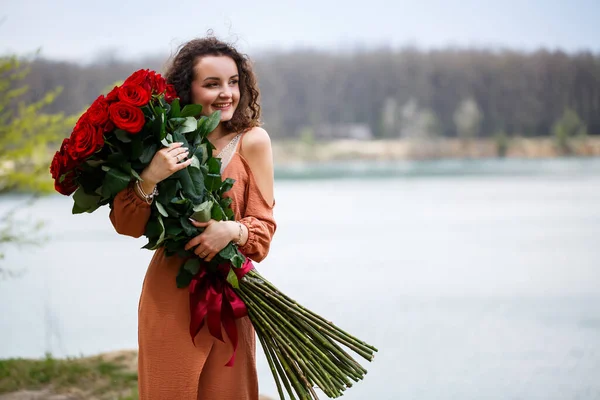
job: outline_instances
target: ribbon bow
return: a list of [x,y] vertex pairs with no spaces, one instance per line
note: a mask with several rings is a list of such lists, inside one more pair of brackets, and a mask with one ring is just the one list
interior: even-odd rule
[[[244,303],[226,280],[227,273],[229,272],[230,264],[220,264],[214,272],[205,267],[193,277],[189,285],[191,318],[190,323],[190,334],[195,345],[195,337],[203,327],[206,320],[210,334],[222,342],[224,342],[221,329],[222,325],[233,346],[233,353],[226,366],[233,366],[238,342],[238,334],[235,320],[248,315],[247,309]],[[250,259],[248,257],[241,268],[232,268],[239,280],[254,267]]]

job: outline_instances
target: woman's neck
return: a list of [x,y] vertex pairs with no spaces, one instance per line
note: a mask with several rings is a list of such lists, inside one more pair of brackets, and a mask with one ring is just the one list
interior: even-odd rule
[[227,135],[228,133],[225,129],[222,123],[219,123],[215,129],[207,135],[208,139],[212,142],[216,141],[223,137]]

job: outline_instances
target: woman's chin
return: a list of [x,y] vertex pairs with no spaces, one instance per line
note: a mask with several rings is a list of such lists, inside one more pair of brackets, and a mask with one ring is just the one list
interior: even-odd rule
[[225,111],[221,111],[221,115],[220,122],[225,122],[230,121],[233,117],[233,112],[229,110]]

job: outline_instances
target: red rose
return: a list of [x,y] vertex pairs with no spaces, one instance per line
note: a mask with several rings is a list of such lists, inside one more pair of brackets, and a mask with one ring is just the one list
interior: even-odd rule
[[118,96],[120,100],[131,105],[140,107],[145,105],[149,103],[150,97],[150,93],[144,89],[140,86],[132,84],[125,84],[120,88]]
[[74,169],[80,164],[71,157],[69,149],[71,146],[70,138],[64,138],[59,151],[61,155],[61,159],[62,165],[61,175]]
[[135,72],[129,77],[125,80],[124,85],[129,84],[137,85],[142,87],[148,91],[152,90],[152,84],[151,80],[149,76],[150,73],[148,69],[144,70],[139,70]]
[[55,180],[54,186],[56,191],[64,195],[68,196],[77,190],[78,186],[74,178],[75,174],[71,172],[65,176],[62,180],[59,178]]
[[101,127],[105,130],[109,130],[110,126],[104,126],[109,122],[108,109],[108,103],[102,94],[95,100],[89,108],[87,112],[89,115],[89,119],[92,124]]
[[145,123],[145,118],[143,112],[139,108],[124,102],[120,101],[109,105],[109,115],[112,122],[119,128],[132,134],[137,133],[142,129]]
[[174,99],[178,97],[173,85],[167,85],[166,87],[165,96],[165,100],[169,103],[171,103]]
[[52,178],[56,180],[58,177],[62,175],[64,167],[63,168],[64,160],[63,162],[64,155],[57,151],[53,159],[50,167],[50,171]]
[[154,94],[160,94],[164,93],[166,89],[166,85],[167,85],[165,80],[161,75],[156,73],[153,71],[151,71],[150,76],[152,83],[152,89]]
[[116,86],[107,94],[106,99],[107,101],[112,103],[113,102],[118,101],[118,95],[120,88],[117,86]]
[[71,134],[69,142],[65,144],[67,152],[74,161],[81,162],[87,159],[104,145],[104,141],[102,128],[95,126],[91,123],[89,114],[85,113],[79,120]]

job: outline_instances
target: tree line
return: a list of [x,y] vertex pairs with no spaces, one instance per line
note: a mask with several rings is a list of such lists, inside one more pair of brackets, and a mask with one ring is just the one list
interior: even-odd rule
[[[261,91],[264,126],[274,138],[296,138],[306,134],[317,135],[332,126],[364,126],[376,138],[424,136],[445,136],[491,137],[500,133],[510,136],[551,136],[554,124],[566,114],[575,115],[589,134],[600,134],[600,55],[589,52],[570,54],[560,51],[541,50],[534,52],[450,49],[430,51],[406,48],[399,50],[374,50],[351,53],[336,53],[317,51],[297,51],[256,55],[253,60]],[[149,68],[161,71],[168,62],[166,58],[155,57],[131,61],[122,61],[111,58],[88,65],[39,59],[30,60],[31,73],[24,79],[30,88],[23,100],[32,101],[58,87],[64,88],[55,102],[48,106],[48,112],[77,113],[86,108],[100,93],[138,68]]]

